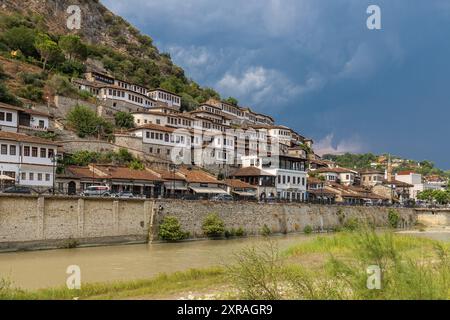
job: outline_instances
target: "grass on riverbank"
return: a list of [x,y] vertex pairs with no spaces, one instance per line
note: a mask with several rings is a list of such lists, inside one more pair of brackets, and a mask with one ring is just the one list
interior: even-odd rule
[[10,284],[4,283],[3,288],[0,283],[0,299],[11,300],[50,300],[95,299],[123,299],[144,296],[148,298],[164,296],[188,290],[202,289],[226,283],[225,273],[223,268],[215,267],[201,270],[193,269],[183,272],[178,272],[171,274],[162,274],[154,278],[145,280],[125,281],[106,283],[95,283],[82,285],[82,290],[70,290],[64,287],[58,288],[43,289],[34,291],[29,291],[12,288]]
[[[161,299],[169,298],[174,299],[185,297],[193,292],[194,298],[205,297],[204,293],[221,291],[219,297],[250,299],[437,299],[450,299],[450,261],[449,254],[450,244],[419,237],[363,229],[358,231],[337,233],[331,236],[311,236],[311,240],[300,243],[280,252],[275,241],[269,238],[259,246],[247,248],[236,254],[233,261],[223,267],[219,267],[160,275],[152,279],[109,283],[84,284],[81,290],[69,290],[65,288],[59,288],[28,291],[12,288],[9,283],[0,281],[0,299],[13,299],[50,300],[59,299]],[[379,265],[381,272],[381,290],[367,290],[367,266]]]
[[[229,269],[235,287],[240,289],[241,297],[247,299],[357,299],[376,299],[381,300],[404,299],[450,299],[450,268],[449,245],[437,241],[409,236],[397,235],[391,232],[377,232],[368,228],[363,228],[358,231],[340,233],[330,237],[318,237],[309,242],[298,244],[281,253],[276,252],[270,242],[260,250],[248,249],[238,254],[236,261]],[[370,290],[368,286],[377,282],[368,281],[376,278],[370,276],[376,266],[380,272],[379,282],[380,288]],[[309,262],[316,260],[314,264]]]

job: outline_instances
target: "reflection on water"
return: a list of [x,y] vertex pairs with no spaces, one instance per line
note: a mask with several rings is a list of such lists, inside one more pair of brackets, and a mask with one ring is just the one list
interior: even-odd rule
[[[82,282],[98,282],[149,278],[163,272],[169,273],[194,268],[203,268],[227,263],[232,257],[233,253],[245,247],[257,244],[263,241],[263,238],[247,238],[243,239],[220,241],[201,241],[172,244],[159,244],[119,246],[46,251],[7,253],[0,254],[0,277],[9,278],[15,286],[28,289],[63,286],[67,280],[66,270],[69,265],[80,265],[82,276]],[[315,236],[295,235],[279,237],[274,237],[281,250],[300,241],[306,241]],[[439,233],[435,232],[415,232],[410,234],[439,240],[450,241],[450,232]]]
[[[65,285],[68,276],[65,272],[69,265],[77,265],[81,267],[82,282],[98,282],[149,278],[163,272],[169,273],[194,268],[202,268],[224,264],[232,258],[233,253],[244,247],[254,245],[261,242],[264,238],[246,238],[244,239],[209,241],[200,241],[169,244],[150,244],[104,247],[43,251],[8,253],[0,254],[0,277],[8,278],[13,281],[14,286],[31,289],[60,286]],[[278,242],[281,250],[295,243],[309,239],[315,236],[295,235],[271,238]]]

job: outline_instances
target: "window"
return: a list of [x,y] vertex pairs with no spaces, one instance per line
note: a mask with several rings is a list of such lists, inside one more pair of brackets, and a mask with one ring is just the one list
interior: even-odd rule
[[302,178],[302,185],[305,186],[306,180],[305,182],[305,178]]
[[2,144],[1,147],[1,154],[3,155],[7,155],[8,146],[4,144]]
[[12,122],[12,113],[6,113],[6,121],[8,122]]
[[149,153],[153,153],[153,148],[151,146],[149,149]]
[[30,172],[29,175],[29,180],[32,181],[34,180],[34,173]]
[[54,158],[55,152],[54,154],[54,149],[48,149],[48,158]]
[[21,174],[21,180],[26,180],[26,174],[27,173],[23,172]]
[[10,155],[15,156],[16,154],[16,146],[14,145],[10,145]]
[[29,157],[30,155],[30,147],[28,146],[24,146],[24,156]]
[[44,128],[45,124],[44,120],[39,120],[39,128]]
[[4,112],[0,112],[0,121],[4,121],[5,119],[5,113]]
[[47,154],[47,152],[46,148],[40,148],[40,157],[42,158],[46,158]]
[[278,184],[281,184],[281,177],[279,174],[278,179]]
[[150,132],[147,131],[146,133],[146,137],[147,139],[150,138]]
[[36,147],[32,147],[32,157],[37,157],[38,155],[38,148]]
[[51,178],[50,174],[46,174],[45,177],[45,181],[50,181],[50,177]]
[[42,181],[42,173],[38,173],[37,178],[38,181]]

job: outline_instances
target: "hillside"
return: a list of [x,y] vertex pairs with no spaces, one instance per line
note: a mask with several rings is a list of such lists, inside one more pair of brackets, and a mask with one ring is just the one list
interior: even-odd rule
[[[388,155],[375,155],[371,153],[363,154],[353,154],[348,153],[341,155],[324,155],[322,158],[336,162],[339,166],[356,169],[365,169],[374,168],[382,170],[386,168],[388,161]],[[417,161],[394,156],[391,157],[394,172],[409,170],[422,174],[423,176],[436,175],[446,178],[450,178],[450,171],[444,171],[438,168],[431,162],[426,160],[422,161]]]
[[[190,110],[211,97],[219,97],[218,93],[209,88],[203,88],[193,81],[187,78],[183,69],[173,63],[169,54],[161,53],[154,45],[151,37],[141,34],[137,29],[120,17],[115,15],[98,1],[92,0],[79,0],[78,4],[82,11],[82,22],[81,29],[70,31],[66,26],[67,15],[66,10],[74,2],[66,0],[49,0],[45,1],[33,0],[18,1],[14,0],[4,0],[1,7],[0,18],[0,54],[5,58],[17,60],[43,68],[47,66],[46,74],[41,80],[50,79],[52,75],[57,73],[67,77],[80,74],[88,68],[109,72],[118,78],[151,88],[159,87],[180,94],[182,98],[183,109]],[[81,40],[82,50],[75,55],[71,55],[64,51],[61,45],[61,38],[70,35],[77,36]],[[49,52],[48,61],[35,44],[43,35],[57,45],[54,52]],[[19,50],[16,56],[11,57],[11,51]],[[52,49],[52,45],[45,48]]]

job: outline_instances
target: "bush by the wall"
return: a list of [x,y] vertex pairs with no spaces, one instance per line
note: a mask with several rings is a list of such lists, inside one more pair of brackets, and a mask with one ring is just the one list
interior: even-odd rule
[[389,209],[388,214],[388,218],[389,226],[392,228],[397,228],[400,218],[398,211],[394,209]]
[[311,234],[313,231],[312,227],[310,225],[306,225],[308,226],[305,226],[303,231],[304,231],[305,234]]
[[216,214],[209,214],[205,219],[202,226],[202,229],[205,235],[210,238],[214,238],[221,237],[224,235],[225,229],[224,223],[222,219]]
[[269,227],[265,224],[264,225],[262,229],[261,234],[266,237],[270,236],[271,232],[272,233]]
[[170,217],[170,216],[164,218],[160,226],[159,227],[159,238],[166,241],[179,241],[185,239],[189,236],[189,233],[185,232],[182,231],[181,226],[177,218],[175,217]]

